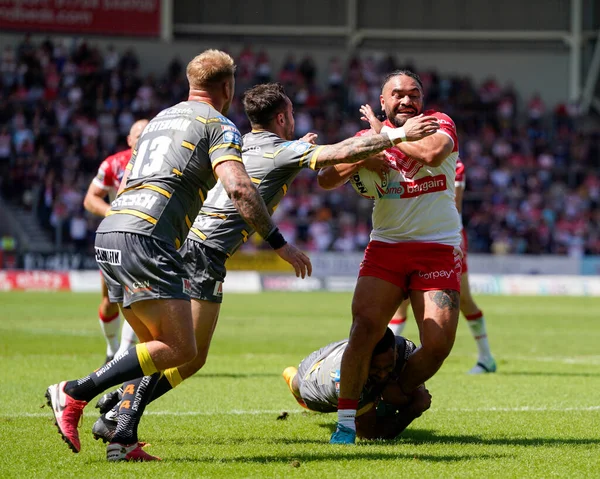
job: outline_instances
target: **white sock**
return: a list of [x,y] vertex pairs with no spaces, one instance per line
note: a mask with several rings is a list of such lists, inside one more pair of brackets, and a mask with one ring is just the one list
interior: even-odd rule
[[112,317],[104,317],[99,313],[99,323],[107,344],[106,355],[109,356],[114,356],[119,347],[119,337],[118,333],[120,328],[120,322],[121,324],[119,313]]
[[138,339],[135,333],[130,325],[127,321],[124,320],[121,335],[121,339],[120,344],[116,353],[115,356],[119,356],[125,351],[131,348],[135,344],[137,343]]
[[478,349],[479,360],[485,363],[493,359],[490,348],[487,336],[485,319],[481,312],[467,317],[467,323],[472,335],[476,342]]
[[351,429],[355,431],[356,429],[355,421],[356,415],[356,409],[338,409],[337,414],[338,412],[338,424],[342,425]]
[[394,335],[401,335],[403,331],[406,324],[406,318],[394,317],[387,326],[393,331]]

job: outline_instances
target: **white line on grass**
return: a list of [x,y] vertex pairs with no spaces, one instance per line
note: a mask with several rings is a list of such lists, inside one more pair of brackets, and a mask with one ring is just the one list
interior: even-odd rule
[[[479,408],[433,408],[428,411],[433,413],[440,412],[562,412],[585,411],[600,411],[600,406],[574,407],[555,407],[557,406],[545,407],[523,406],[508,408],[499,407]],[[281,414],[285,409],[278,409],[276,410],[239,410],[217,411],[148,411],[144,415],[157,416],[181,417],[186,416],[209,416],[232,415],[248,415]],[[47,413],[28,413],[0,414],[0,418],[32,418],[43,417],[52,418],[51,414],[49,410]],[[286,410],[287,414],[299,414],[307,411],[296,409]]]

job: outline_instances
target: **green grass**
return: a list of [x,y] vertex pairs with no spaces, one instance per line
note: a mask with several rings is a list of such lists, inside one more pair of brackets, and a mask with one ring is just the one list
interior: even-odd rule
[[[296,365],[305,355],[329,342],[344,337],[349,329],[350,294],[312,293],[244,295],[227,295],[207,365],[200,373],[149,407],[140,429],[141,438],[154,445],[148,451],[164,458],[161,463],[107,464],[104,446],[93,440],[89,431],[96,417],[94,407],[88,407],[81,431],[82,453],[72,454],[56,433],[48,408],[43,408],[45,387],[55,381],[80,377],[100,365],[105,350],[96,319],[98,295],[68,294],[0,293],[0,478],[57,477],[90,478],[125,477],[312,478],[319,477],[377,478],[398,477],[445,478],[499,478],[600,477],[600,299],[579,298],[477,297],[486,315],[490,340],[500,370],[494,375],[472,377],[465,374],[476,360],[475,345],[462,319],[454,350],[439,373],[427,383],[433,397],[433,407],[398,439],[391,442],[360,442],[355,448],[327,444],[336,416],[300,412],[280,375],[285,366]],[[411,321],[404,334],[416,340],[416,327]],[[287,421],[276,420],[280,410],[290,412]]]

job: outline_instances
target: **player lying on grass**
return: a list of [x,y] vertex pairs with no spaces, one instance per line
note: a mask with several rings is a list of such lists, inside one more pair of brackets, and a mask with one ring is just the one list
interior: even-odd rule
[[[417,417],[430,407],[431,396],[423,384],[407,397],[402,393],[397,382],[398,375],[404,367],[408,358],[416,348],[414,343],[400,336],[395,336],[388,327],[384,336],[375,346],[370,364],[368,379],[362,389],[357,412],[356,424],[358,436],[367,439],[391,439],[396,437]],[[336,412],[338,401],[341,360],[349,340],[342,340],[328,345],[312,353],[301,362],[298,368],[289,367],[284,370],[283,376],[297,402],[303,407],[316,412],[331,413]]]
[[[319,146],[312,143],[317,136],[309,133],[303,140],[294,140],[295,123],[292,103],[279,83],[271,83],[256,86],[246,91],[242,101],[253,130],[243,137],[242,157],[246,170],[271,215],[289,190],[295,177],[303,170],[310,169],[314,170],[341,163],[355,163],[366,159],[400,141],[385,134],[350,138],[336,144]],[[222,285],[226,274],[226,262],[255,231],[237,211],[224,181],[220,179],[207,197],[190,229],[189,235],[179,251],[183,259],[185,271],[190,279],[191,308],[197,353],[194,359],[165,373],[158,381],[154,391],[149,393],[149,401],[155,400],[194,374],[204,366],[217,322],[223,297]],[[142,414],[121,406],[127,403],[125,399],[119,409],[110,410],[97,421],[93,428],[94,437],[111,441],[115,432],[115,418],[118,422],[116,432],[122,434],[131,431],[129,442],[137,441],[137,428]],[[423,116],[408,121],[405,126],[406,134],[416,139],[432,135],[440,125],[430,117]],[[113,406],[116,395],[110,392],[110,401],[101,400],[102,411]],[[125,384],[123,390],[127,391],[129,384]],[[232,133],[225,129],[225,135]]]

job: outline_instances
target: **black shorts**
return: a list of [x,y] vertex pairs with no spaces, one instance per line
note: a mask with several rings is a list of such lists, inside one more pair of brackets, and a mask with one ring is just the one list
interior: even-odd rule
[[223,284],[226,274],[226,268],[225,263],[227,259],[227,255],[198,241],[188,238],[179,250],[184,262],[184,267],[191,282],[191,288],[190,297],[199,300],[204,300],[216,303],[222,303],[223,295]]
[[138,301],[153,299],[179,299],[190,300],[191,283],[183,266],[183,260],[173,245],[147,236],[132,233],[120,232],[96,233],[95,251],[96,258],[108,288],[109,302],[122,302],[124,307]]

